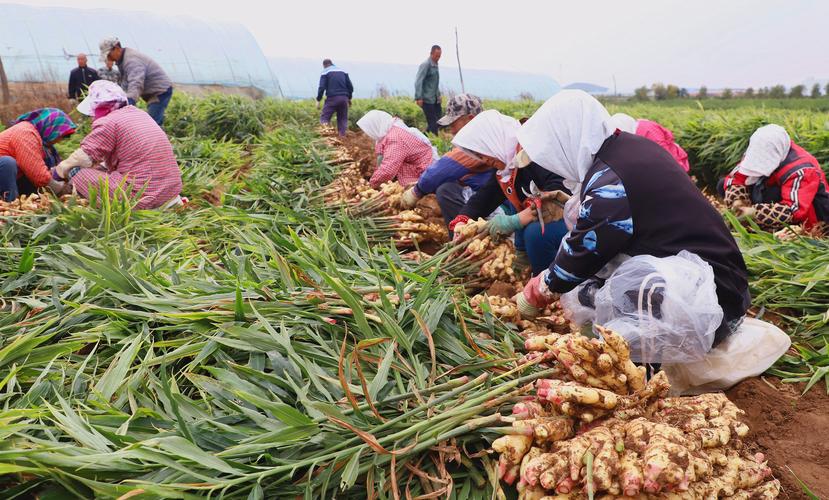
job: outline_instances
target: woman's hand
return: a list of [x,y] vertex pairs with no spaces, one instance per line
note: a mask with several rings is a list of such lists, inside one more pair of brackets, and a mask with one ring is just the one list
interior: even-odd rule
[[526,226],[537,219],[537,210],[533,207],[528,207],[523,210],[517,214],[522,228]]

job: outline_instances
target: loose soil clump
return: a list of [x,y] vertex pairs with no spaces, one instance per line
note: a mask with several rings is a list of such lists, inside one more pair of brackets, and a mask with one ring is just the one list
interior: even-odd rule
[[829,498],[829,441],[825,440],[829,433],[829,397],[821,387],[815,387],[802,396],[803,385],[784,384],[774,378],[753,378],[739,384],[727,392],[729,399],[747,413],[743,419],[751,429],[752,440],[767,457],[775,475],[782,483],[781,499],[808,499],[797,479],[804,482],[814,494],[821,498]]

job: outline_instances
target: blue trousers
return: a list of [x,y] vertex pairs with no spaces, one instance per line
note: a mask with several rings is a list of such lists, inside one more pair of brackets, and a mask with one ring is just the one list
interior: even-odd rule
[[12,201],[16,199],[19,193],[17,183],[17,177],[18,167],[16,161],[13,157],[3,156],[0,159],[0,198],[4,201]]
[[172,97],[173,92],[173,88],[171,87],[158,96],[158,101],[147,104],[147,112],[159,126],[163,126],[165,111]]
[[522,229],[514,233],[516,249],[526,251],[532,268],[532,272],[534,276],[548,268],[554,260],[559,248],[562,239],[568,231],[563,220],[545,223],[544,234],[541,234],[541,223],[537,221],[532,222]]

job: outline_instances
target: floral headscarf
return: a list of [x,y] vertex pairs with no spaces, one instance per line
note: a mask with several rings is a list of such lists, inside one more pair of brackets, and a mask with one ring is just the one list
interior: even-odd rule
[[38,132],[45,144],[53,142],[58,139],[70,135],[76,131],[77,126],[66,113],[59,109],[55,108],[40,108],[19,116],[13,123],[16,124],[25,121],[32,123],[36,128]]
[[29,122],[33,124],[41,137],[43,142],[44,158],[48,167],[52,167],[59,163],[60,158],[55,148],[49,144],[63,137],[73,134],[76,130],[77,126],[66,113],[59,109],[55,108],[40,108],[19,116],[13,123]]

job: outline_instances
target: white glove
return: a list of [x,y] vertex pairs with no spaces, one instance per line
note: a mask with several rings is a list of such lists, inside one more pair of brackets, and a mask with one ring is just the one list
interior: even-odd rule
[[94,161],[80,148],[78,148],[67,158],[60,163],[56,168],[57,174],[62,178],[69,181],[69,173],[74,167],[87,168],[93,167]]
[[401,198],[401,204],[404,209],[411,209],[415,207],[420,197],[418,196],[414,186],[412,186],[404,192]]

